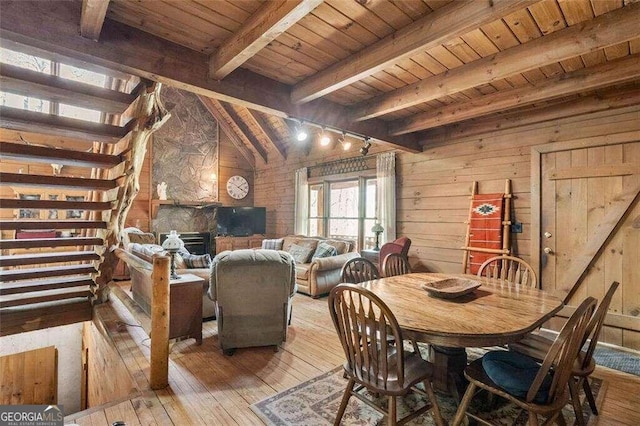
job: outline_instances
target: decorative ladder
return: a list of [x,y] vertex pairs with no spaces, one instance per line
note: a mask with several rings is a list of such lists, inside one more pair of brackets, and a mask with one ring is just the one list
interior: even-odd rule
[[506,179],[504,193],[490,194],[478,194],[478,182],[474,180],[472,187],[471,202],[465,240],[462,268],[463,273],[476,274],[480,265],[488,258],[498,255],[508,255],[512,252],[510,248],[511,202],[512,197],[511,188],[511,181]]
[[[110,77],[111,88],[101,88],[1,63],[0,70],[4,91],[102,111],[105,124],[0,106],[0,208],[10,220],[0,220],[0,336],[88,320],[92,319],[92,305],[108,298],[108,288],[117,260],[113,248],[119,245],[126,215],[139,189],[138,177],[142,168],[148,137],[169,118],[158,98],[161,85],[118,74],[118,78]],[[44,188],[49,191],[64,190],[84,193],[86,201],[42,199],[20,199],[18,194],[25,189],[32,192]],[[20,209],[83,211],[83,217],[70,219],[18,219]],[[91,178],[43,174],[43,164],[91,168]],[[26,173],[15,169],[15,161],[28,165]],[[76,230],[77,236],[63,236],[70,230]],[[31,232],[34,238],[23,238]]]

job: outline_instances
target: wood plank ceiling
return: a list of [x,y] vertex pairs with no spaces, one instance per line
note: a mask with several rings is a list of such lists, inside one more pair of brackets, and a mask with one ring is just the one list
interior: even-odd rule
[[[461,121],[489,117],[494,120],[518,112],[610,93],[637,93],[630,102],[637,102],[640,85],[640,4],[626,0],[400,0],[268,0],[166,0],[84,0],[82,7],[65,6],[71,11],[82,9],[82,34],[100,41],[94,45],[76,43],[71,30],[52,39],[61,54],[81,50],[80,59],[93,58],[96,62],[191,90],[199,94],[219,100],[227,115],[238,122],[238,127],[254,156],[267,162],[267,152],[285,158],[291,145],[291,122],[285,123],[282,118],[294,118],[363,136],[409,151],[420,151],[431,134]],[[2,2],[2,39],[28,44],[45,33],[29,28],[33,14],[50,17],[54,14],[47,6],[26,7],[24,2]],[[154,46],[161,55],[146,62],[121,55],[135,50],[120,50],[124,41],[142,52],[153,43],[172,42]],[[171,69],[180,58],[191,73]],[[59,29],[67,22],[60,18],[48,20]],[[142,31],[153,38],[132,37]],[[107,8],[101,35],[99,26]],[[115,21],[138,30],[126,30]]]

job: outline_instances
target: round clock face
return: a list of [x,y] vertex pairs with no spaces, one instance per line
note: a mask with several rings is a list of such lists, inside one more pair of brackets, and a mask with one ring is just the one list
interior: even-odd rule
[[228,193],[232,198],[237,199],[242,199],[246,197],[249,191],[249,185],[246,179],[241,176],[237,175],[231,177],[227,182],[226,188]]

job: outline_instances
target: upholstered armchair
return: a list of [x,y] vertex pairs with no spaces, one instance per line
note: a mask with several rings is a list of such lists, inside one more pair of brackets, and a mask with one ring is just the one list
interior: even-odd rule
[[230,355],[236,348],[273,345],[277,346],[286,340],[287,328],[291,314],[291,300],[296,291],[295,272],[295,263],[290,254],[284,251],[253,249],[226,251],[219,254],[214,258],[211,269],[210,285],[208,295],[214,301],[218,326],[218,336],[220,347],[224,353]]
[[401,237],[391,242],[388,242],[382,245],[380,249],[379,256],[379,261],[378,265],[382,266],[387,255],[394,253],[398,253],[408,257],[408,252],[411,245],[411,240],[407,237]]

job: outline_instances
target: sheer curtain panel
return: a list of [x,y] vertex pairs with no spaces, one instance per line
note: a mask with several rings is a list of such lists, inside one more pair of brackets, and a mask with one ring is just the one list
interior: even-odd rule
[[295,213],[294,230],[295,234],[299,234],[306,235],[308,231],[309,198],[308,191],[308,170],[306,167],[295,170]]
[[377,155],[376,162],[377,176],[377,221],[381,224],[384,229],[381,242],[382,243],[395,240],[396,236],[396,191],[395,168],[395,152],[386,152]]

